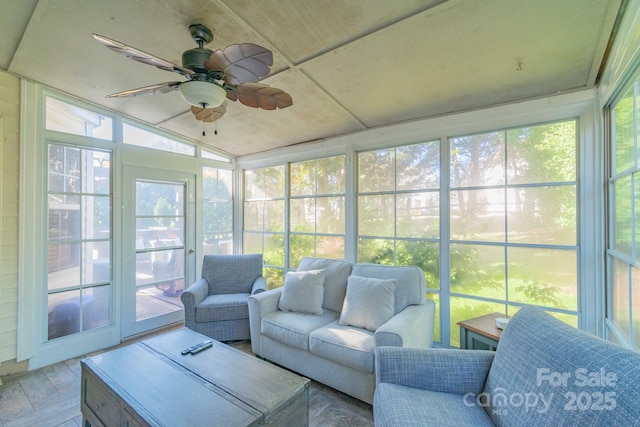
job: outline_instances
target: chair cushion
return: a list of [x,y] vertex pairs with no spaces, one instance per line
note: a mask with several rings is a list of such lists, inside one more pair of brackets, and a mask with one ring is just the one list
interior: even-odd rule
[[388,383],[379,383],[375,390],[373,406],[375,423],[376,427],[417,426],[439,426],[473,427],[494,426],[489,417],[482,407],[475,403],[474,399],[465,399],[464,395],[435,392]]
[[312,315],[303,313],[276,311],[267,315],[262,318],[261,327],[262,334],[272,339],[292,347],[307,351],[309,350],[309,334],[313,331],[337,319],[340,314],[329,310],[324,310],[323,315]]
[[[510,320],[503,332],[483,390],[490,395],[493,406],[486,409],[496,425],[543,425],[552,417],[554,425],[640,425],[640,353],[622,347],[570,326],[537,307],[524,306]],[[519,396],[528,396],[533,393],[545,398],[546,402],[540,399],[529,405],[512,404]]]
[[342,310],[343,303],[345,296],[347,283],[347,279],[351,273],[353,265],[349,262],[345,260],[328,259],[311,257],[303,257],[295,271],[303,271],[323,269],[326,275],[324,286],[323,308],[338,312]]
[[205,298],[196,308],[195,318],[196,322],[204,322],[245,319],[249,319],[248,306],[248,301],[249,293],[239,293],[237,294],[226,294],[210,295]]
[[317,315],[321,315],[323,311],[322,307],[324,290],[325,275],[324,270],[308,270],[310,271],[292,272],[288,272],[285,274],[283,290],[278,303],[278,309],[284,311],[292,311]]
[[263,261],[262,254],[240,254],[236,255],[205,255],[203,259],[202,272],[202,277],[206,279],[209,285],[209,294],[217,294],[250,293],[255,280],[262,275]]
[[394,313],[394,292],[396,285],[395,280],[384,280],[372,278],[366,278],[351,275],[348,279],[348,283],[345,300],[340,319],[340,324],[353,326],[367,329],[374,332],[383,324],[393,317]]
[[312,332],[309,338],[309,349],[311,353],[366,373],[372,373],[374,369],[374,336],[373,332],[363,329],[340,325],[337,320]]

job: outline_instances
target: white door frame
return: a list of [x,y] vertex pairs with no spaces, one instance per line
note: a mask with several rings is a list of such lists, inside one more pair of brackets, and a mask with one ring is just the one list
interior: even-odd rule
[[125,338],[184,321],[184,309],[178,311],[147,319],[136,321],[136,294],[135,279],[136,265],[135,228],[136,210],[135,189],[137,180],[143,180],[181,184],[185,184],[185,266],[184,273],[185,288],[194,281],[195,263],[194,249],[196,242],[196,215],[195,192],[196,174],[191,172],[180,172],[134,166],[124,166],[123,175],[123,197],[122,249],[120,262],[122,267],[121,272],[121,338]]

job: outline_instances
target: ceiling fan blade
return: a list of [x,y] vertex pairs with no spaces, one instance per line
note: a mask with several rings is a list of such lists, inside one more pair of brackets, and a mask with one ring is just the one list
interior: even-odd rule
[[160,58],[107,37],[93,33],[93,36],[97,41],[113,51],[124,55],[133,60],[157,67],[157,68],[168,71],[176,72],[185,76],[190,76],[196,73],[191,70],[166,60]]
[[277,108],[286,108],[292,105],[293,103],[291,96],[280,89],[257,83],[246,83],[238,86],[237,99],[243,104],[250,107],[268,110],[273,110]]
[[123,97],[133,97],[147,95],[156,95],[168,93],[178,89],[182,82],[175,81],[169,82],[147,86],[128,90],[112,94],[107,96],[108,98]]
[[232,101],[236,101],[238,100],[238,96],[237,92],[231,91],[227,91],[226,98]]
[[273,55],[271,51],[261,46],[249,43],[235,44],[228,46],[223,50],[216,50],[204,64],[206,69],[223,71],[225,75],[225,81],[232,84],[239,84],[255,82],[266,76],[270,73],[270,66],[273,65]]
[[197,120],[208,122],[212,122],[220,118],[225,114],[226,110],[226,101],[223,104],[217,107],[213,108],[203,108],[192,106],[191,110]]

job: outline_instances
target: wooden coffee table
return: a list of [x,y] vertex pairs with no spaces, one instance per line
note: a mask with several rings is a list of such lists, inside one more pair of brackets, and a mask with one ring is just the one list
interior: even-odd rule
[[283,425],[308,426],[308,394],[309,380],[214,340],[212,347],[193,355],[180,355],[183,350],[210,338],[184,328],[179,330],[85,359],[82,363],[81,409],[85,426],[198,426],[213,425],[236,426]]

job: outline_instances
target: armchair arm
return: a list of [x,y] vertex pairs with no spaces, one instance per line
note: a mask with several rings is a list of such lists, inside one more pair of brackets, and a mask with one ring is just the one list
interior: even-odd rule
[[434,329],[435,305],[434,301],[428,300],[425,304],[413,305],[408,306],[376,330],[375,335],[375,346],[388,346],[407,347],[426,348],[432,346]]
[[396,347],[378,347],[376,351],[376,383],[390,383],[438,392],[463,395],[470,392],[477,394],[483,390],[495,353],[491,351],[450,349],[420,349]]
[[185,326],[193,330],[195,326],[195,307],[199,304],[207,297],[209,290],[208,282],[204,278],[200,278],[185,290],[181,295],[181,300],[183,304],[185,313]]
[[249,296],[248,300],[249,318],[252,350],[255,355],[261,355],[260,345],[261,327],[261,318],[268,314],[278,310],[278,303],[282,292],[282,288],[278,288],[255,294]]
[[264,292],[266,289],[266,279],[262,276],[258,276],[260,277],[257,277],[252,286],[251,294],[253,295]]

